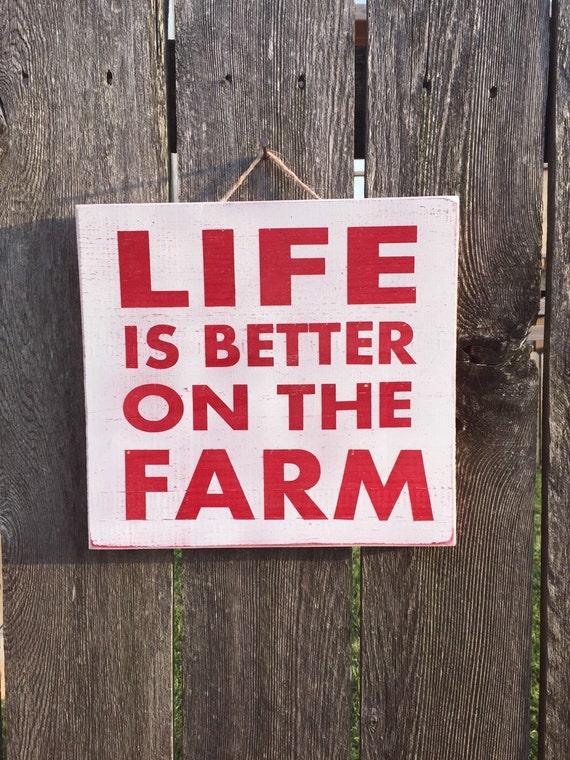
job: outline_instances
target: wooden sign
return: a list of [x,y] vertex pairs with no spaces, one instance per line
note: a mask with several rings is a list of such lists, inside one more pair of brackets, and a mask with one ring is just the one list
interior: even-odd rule
[[455,198],[385,199],[143,205],[78,206],[77,213],[84,347],[87,428],[89,537],[92,548],[326,545],[416,545],[455,543],[455,356],[458,202]]

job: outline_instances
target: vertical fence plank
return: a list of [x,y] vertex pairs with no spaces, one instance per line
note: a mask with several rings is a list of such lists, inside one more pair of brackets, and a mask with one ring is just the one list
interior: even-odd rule
[[457,407],[458,545],[454,549],[372,550],[363,551],[363,672],[362,737],[364,758],[482,758],[528,758],[528,720],[533,489],[535,472],[537,379],[523,339],[538,310],[541,221],[542,140],[548,52],[548,3],[537,0],[513,5],[508,2],[428,0],[413,3],[369,0],[369,121],[367,177],[368,195],[458,194],[461,200]]
[[548,222],[548,284],[544,408],[543,467],[543,563],[541,609],[542,619],[540,732],[540,757],[544,760],[570,757],[570,660],[568,650],[570,638],[570,586],[568,574],[568,548],[570,540],[570,525],[568,507],[570,499],[569,465],[570,461],[570,438],[568,430],[570,415],[570,337],[568,327],[570,311],[570,211],[568,204],[570,181],[570,84],[567,73],[570,62],[570,7],[556,0],[553,4],[553,38],[551,46],[551,101],[548,148],[549,191]]
[[63,3],[47,0],[1,0],[0,57],[0,510],[4,553],[8,756],[14,759],[165,759],[171,756],[171,564],[167,554],[90,553],[87,549],[85,455],[81,339],[74,217],[74,203],[164,200],[168,198],[162,8],[158,2],[139,0]]
[[[348,756],[350,711],[349,631],[350,623],[350,554],[348,550],[285,550],[203,551],[184,554],[184,756],[190,758],[239,758],[244,760],[262,758],[344,758]],[[323,197],[346,197],[352,194],[354,67],[352,0],[295,0],[291,2],[206,0],[200,3],[179,3],[176,9],[179,162],[182,201],[219,200],[259,152],[259,139],[264,137],[294,171]],[[261,165],[234,199],[305,198],[305,194],[273,165]]]

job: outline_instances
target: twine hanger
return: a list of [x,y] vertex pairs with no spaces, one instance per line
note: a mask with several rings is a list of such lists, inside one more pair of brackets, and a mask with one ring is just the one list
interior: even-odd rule
[[268,144],[266,140],[260,140],[261,151],[242,175],[241,175],[233,186],[221,200],[221,202],[229,201],[239,188],[243,185],[247,178],[260,163],[265,160],[271,160],[288,176],[300,187],[311,196],[317,200],[322,198],[309,186],[300,179],[282,160],[279,156],[268,148]]

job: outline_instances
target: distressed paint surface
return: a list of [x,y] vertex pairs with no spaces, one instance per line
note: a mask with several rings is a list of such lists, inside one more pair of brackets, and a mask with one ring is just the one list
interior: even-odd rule
[[85,359],[90,543],[94,548],[125,547],[410,544],[450,543],[454,542],[456,269],[458,205],[454,199],[433,198],[143,206],[82,206],[77,209]]

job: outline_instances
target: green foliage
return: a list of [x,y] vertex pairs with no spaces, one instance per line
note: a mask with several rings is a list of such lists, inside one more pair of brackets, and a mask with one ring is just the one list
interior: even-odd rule
[[173,756],[174,760],[183,760],[183,743],[182,674],[182,650],[183,646],[182,617],[182,550],[175,550],[173,566],[173,684],[173,741],[174,751]]
[[540,648],[540,601],[541,579],[541,519],[542,513],[541,474],[539,470],[536,479],[535,489],[534,536],[534,557],[532,591],[532,639],[531,662],[531,691],[530,714],[530,760],[535,760],[538,756],[538,716],[539,694]]
[[354,547],[352,551],[352,588],[351,611],[351,683],[352,687],[351,696],[351,735],[349,760],[359,760],[360,756],[360,697],[361,693],[360,684],[361,667],[360,644],[361,609],[361,552],[359,547]]

